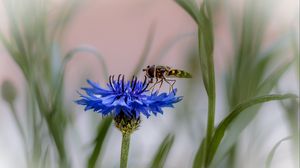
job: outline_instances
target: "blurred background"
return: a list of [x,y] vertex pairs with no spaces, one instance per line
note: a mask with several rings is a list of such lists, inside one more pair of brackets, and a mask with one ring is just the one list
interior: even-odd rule
[[[129,167],[149,167],[164,138],[170,133],[175,137],[163,167],[175,168],[192,167],[195,155],[206,130],[207,108],[207,98],[201,76],[197,40],[197,25],[184,9],[172,0],[59,0],[1,0],[0,5],[0,81],[1,88],[0,111],[0,167],[6,168],[23,167],[56,167],[64,165],[76,168],[89,167],[99,133],[105,139],[95,165],[103,167],[118,167],[121,142],[121,134],[113,125],[101,134],[103,119],[99,114],[90,111],[86,112],[73,101],[79,98],[77,92],[83,86],[87,86],[85,80],[90,79],[104,86],[107,74],[124,74],[128,77],[136,73],[142,80],[143,74],[138,71],[145,66],[154,64],[165,65],[188,71],[193,75],[193,79],[178,79],[175,86],[184,98],[174,109],[165,109],[164,115],[142,119],[141,128],[132,135],[129,159]],[[295,0],[276,1],[228,0],[226,1],[214,1],[212,11],[213,15],[214,53],[217,95],[216,116],[216,125],[238,104],[252,97],[274,93],[290,93],[299,94],[299,1]],[[281,139],[289,137],[278,146],[270,166],[276,168],[299,168],[299,101],[282,101],[267,103],[250,109],[235,120],[228,131],[212,163],[212,167],[229,168],[244,168],[265,167],[269,154]]]

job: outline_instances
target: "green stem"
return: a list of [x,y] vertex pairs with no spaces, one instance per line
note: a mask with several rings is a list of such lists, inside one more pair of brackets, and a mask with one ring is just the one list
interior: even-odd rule
[[27,141],[25,133],[22,125],[17,114],[17,112],[13,103],[11,102],[10,101],[9,106],[12,112],[13,116],[14,119],[17,126],[18,130],[20,133],[21,137],[23,141],[24,146],[24,150],[27,163],[29,165],[30,160],[29,159],[29,149],[27,145]]
[[25,133],[23,129],[23,127],[20,120],[19,121],[19,116],[18,118],[17,113],[14,105],[12,104],[14,103],[9,103],[9,105],[11,109],[13,116],[14,119],[18,129],[25,144],[25,148],[27,146],[26,143],[26,138]]
[[[203,157],[206,159],[208,151],[209,151],[209,144],[211,141],[214,129],[215,111],[216,95],[215,80],[214,63],[213,52],[213,48],[212,48],[205,46],[206,37],[203,34],[208,32],[202,32],[203,30],[199,28],[198,33],[198,37],[199,49],[205,50],[202,52],[206,55],[206,59],[201,60],[201,61],[205,61],[207,66],[207,77],[205,73],[203,73],[203,76],[207,79],[207,83],[206,84],[204,79],[204,83],[206,86],[208,98],[208,113],[207,124],[206,139],[204,145],[204,149],[206,152]],[[207,160],[206,162],[205,165],[208,166]]]
[[209,87],[210,93],[208,97],[209,104],[208,109],[208,115],[207,132],[207,141],[210,143],[213,132],[214,127],[215,113],[215,102],[216,98],[215,87],[215,82],[214,67],[213,56],[209,56],[208,61],[209,81]]
[[[209,145],[211,141],[214,131],[215,112],[216,95],[215,84],[214,65],[213,57],[211,54],[208,58],[208,74],[209,85],[208,104],[208,113],[207,124],[206,141],[205,146],[206,152],[210,151],[209,150]],[[206,158],[205,167],[207,167],[209,163],[207,162],[207,158]],[[207,157],[207,153],[204,156]]]
[[[208,109],[207,124],[206,139],[204,144],[205,154],[204,156],[205,160],[205,167],[207,167],[209,163],[207,161],[207,154],[209,150],[211,141],[214,131],[215,114],[216,94],[215,80],[214,61],[213,53],[214,47],[213,27],[211,15],[210,10],[211,10],[208,1],[204,1],[204,6],[201,6],[201,11],[200,16],[202,16],[203,20],[202,26],[200,23],[198,30],[198,42],[200,53],[200,59],[202,66],[204,66],[202,69],[203,79],[207,93],[208,97]],[[206,16],[204,11],[203,10],[207,9],[207,16]],[[207,68],[205,68],[206,65]]]
[[130,139],[130,134],[123,133],[122,136],[123,136],[122,139],[121,153],[120,164],[120,168],[127,168],[128,155],[129,151]]

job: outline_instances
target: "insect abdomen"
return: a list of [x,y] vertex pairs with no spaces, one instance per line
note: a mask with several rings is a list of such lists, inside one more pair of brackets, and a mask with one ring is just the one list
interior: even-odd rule
[[173,69],[169,71],[167,76],[170,77],[185,78],[192,78],[192,75],[189,73],[185,71],[176,69]]

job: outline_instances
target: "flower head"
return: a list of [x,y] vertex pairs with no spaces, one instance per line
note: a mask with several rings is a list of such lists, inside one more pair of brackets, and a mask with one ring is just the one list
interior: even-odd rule
[[82,88],[88,95],[83,95],[79,93],[82,99],[77,100],[76,103],[85,106],[85,111],[92,109],[96,112],[100,113],[105,116],[111,114],[115,117],[119,115],[124,115],[130,118],[139,118],[141,114],[146,115],[144,116],[149,117],[151,113],[155,115],[159,113],[163,114],[162,107],[173,107],[173,104],[179,102],[183,97],[176,97],[176,89],[172,92],[168,94],[164,93],[159,94],[158,92],[147,94],[148,92],[147,88],[149,84],[146,79],[142,82],[143,81],[138,81],[136,77],[129,81],[125,82],[124,80],[124,76],[119,75],[116,81],[113,76],[109,76],[109,82],[107,85],[107,89],[102,88],[97,84],[87,79],[88,84],[92,87]]
[[158,92],[152,93],[148,93],[149,91],[147,89],[149,85],[146,76],[144,81],[138,81],[137,77],[133,77],[131,81],[124,81],[124,75],[119,75],[116,81],[113,76],[110,76],[107,85],[107,89],[102,88],[97,84],[87,79],[88,84],[92,87],[81,88],[86,92],[86,95],[80,94],[81,99],[76,101],[77,104],[85,106],[85,111],[90,110],[100,113],[104,116],[109,115],[113,116],[117,127],[123,132],[131,132],[136,129],[139,125],[140,121],[140,115],[142,114],[148,118],[152,114],[157,115],[157,113],[163,114],[162,108],[167,107],[173,107],[173,104],[179,102],[183,97],[176,97],[176,89],[170,93],[163,93],[159,94]]

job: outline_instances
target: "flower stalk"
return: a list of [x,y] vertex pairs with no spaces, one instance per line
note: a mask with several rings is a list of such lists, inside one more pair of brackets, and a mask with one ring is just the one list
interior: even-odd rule
[[120,164],[120,168],[127,168],[128,156],[129,152],[130,140],[130,136],[131,134],[126,133],[122,133],[122,142],[121,151]]

